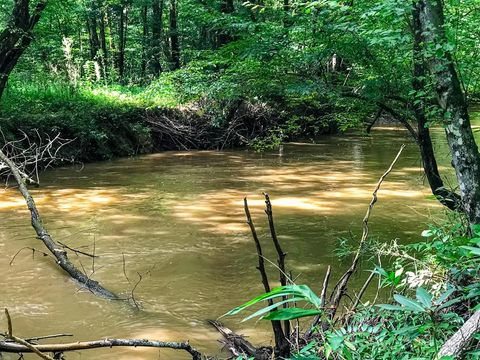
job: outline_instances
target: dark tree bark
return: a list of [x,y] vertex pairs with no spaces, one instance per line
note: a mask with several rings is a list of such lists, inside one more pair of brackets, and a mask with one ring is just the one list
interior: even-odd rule
[[159,75],[163,71],[161,63],[162,53],[163,21],[164,0],[153,0],[152,7],[152,52],[151,56],[152,60],[152,68],[154,75]]
[[471,127],[467,103],[463,93],[457,72],[454,65],[450,51],[445,47],[447,40],[444,28],[444,18],[443,5],[440,0],[418,0],[419,20],[420,29],[415,29],[423,34],[426,43],[433,48],[440,44],[443,50],[440,52],[427,49],[428,66],[434,82],[438,103],[443,112],[446,137],[452,156],[452,164],[455,170],[461,196],[463,209],[468,217],[470,224],[480,224],[480,157]]
[[[432,192],[440,201],[444,205],[453,210],[458,209],[460,202],[459,196],[445,188],[444,184],[439,172],[425,112],[425,96],[420,96],[416,95],[412,104],[415,117],[417,121],[417,141],[420,151],[424,171]],[[420,23],[420,3],[415,3],[412,9],[413,47],[413,67],[412,88],[417,95],[426,89],[426,79],[428,71],[426,67],[423,48],[424,40],[422,34]]]
[[33,30],[40,19],[41,14],[46,6],[48,0],[42,0],[37,3],[32,13],[30,13],[30,0],[15,0],[13,10],[7,25],[5,29],[0,34],[0,100],[5,88],[10,74],[18,62],[20,58],[32,41],[33,37]]
[[96,1],[90,1],[87,10],[86,15],[87,27],[89,35],[90,53],[90,59],[93,61],[97,60],[97,56],[101,47],[99,38],[98,33],[98,24],[97,20],[99,16],[99,9],[98,5]]
[[103,7],[100,9],[99,16],[99,39],[100,45],[102,52],[102,56],[105,64],[107,63],[108,59],[107,39],[106,34],[106,22],[105,18],[106,18],[105,10]]
[[119,24],[118,28],[119,34],[119,39],[118,62],[118,69],[119,73],[120,81],[123,82],[125,73],[125,54],[126,32],[126,6],[122,4],[119,8]]
[[176,0],[170,0],[170,38],[171,56],[172,70],[180,69],[180,48],[178,31],[177,20],[177,5]]
[[[217,40],[217,47],[224,45],[233,40],[229,30],[227,29],[220,29],[220,31],[218,31]],[[224,14],[230,14],[234,12],[234,4],[233,0],[222,0],[220,7],[220,11]]]
[[145,79],[147,63],[147,56],[148,24],[148,8],[147,6],[143,6],[142,11],[142,24],[143,28],[142,45],[142,52],[141,71],[141,75],[142,79]]

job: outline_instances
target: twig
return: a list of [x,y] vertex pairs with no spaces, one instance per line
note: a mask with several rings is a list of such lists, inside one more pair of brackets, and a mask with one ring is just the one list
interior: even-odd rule
[[13,335],[12,325],[12,321],[9,313],[7,308],[5,308],[5,314],[7,319],[8,329],[7,338],[11,340],[12,340],[18,344],[22,345],[37,355],[41,358],[45,360],[54,360],[53,358],[45,354],[44,354],[36,348],[36,347],[25,340]]
[[72,251],[76,254],[78,254],[85,255],[85,256],[93,258],[98,257],[98,256],[79,250],[75,248],[73,248],[57,240],[58,243],[63,247],[68,249]]
[[140,309],[140,305],[139,304],[136,300],[134,294],[135,291],[138,285],[139,285],[143,278],[141,274],[138,271],[137,273],[139,278],[138,280],[133,287],[131,291],[131,296],[130,298],[135,306],[138,310]]
[[373,270],[365,282],[360,291],[356,296],[356,300],[355,302],[350,310],[350,312],[356,311],[355,310],[364,294],[369,285],[373,279],[375,275],[375,271],[374,273]]
[[329,265],[327,269],[327,270],[322,287],[321,296],[320,295],[321,302],[321,306],[324,307],[326,303],[326,298],[328,285],[331,273],[331,266]]
[[393,169],[393,168],[406,145],[402,145],[390,166],[380,178],[372,194],[372,198],[366,212],[363,222],[363,230],[361,239],[356,253],[351,266],[340,279],[336,285],[330,299],[331,307],[328,316],[330,320],[333,320],[338,309],[341,299],[345,294],[349,279],[353,274],[356,271],[363,247],[368,237],[369,230],[368,223],[372,210],[377,200],[377,193],[386,177]]
[[33,337],[24,339],[28,342],[36,341],[40,340],[56,338],[63,337],[72,337],[73,335],[74,334],[67,333],[64,333],[60,334],[56,334],[41,336]]
[[131,282],[126,273],[125,255],[122,251],[122,261],[123,273],[125,277],[129,284],[131,284]]
[[[327,290],[330,277],[331,273],[331,266],[329,265],[326,272],[323,283],[320,298],[320,303],[322,308],[324,308],[326,303]],[[319,313],[314,319],[311,326],[305,334],[306,338],[308,338],[312,335],[313,331],[315,328],[319,323],[321,319],[321,315]]]
[[11,266],[16,258],[23,250],[27,249],[32,250],[32,254],[33,258],[35,256],[35,252],[39,252],[40,253],[44,256],[48,256],[50,255],[44,252],[31,247],[24,247],[20,249],[19,249],[12,258],[9,264]]

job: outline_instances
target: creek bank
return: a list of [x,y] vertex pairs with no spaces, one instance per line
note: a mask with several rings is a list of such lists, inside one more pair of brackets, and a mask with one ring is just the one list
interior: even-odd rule
[[263,104],[237,100],[224,105],[218,104],[196,103],[192,105],[171,107],[152,107],[87,104],[76,104],[62,103],[58,106],[48,106],[31,107],[25,111],[0,110],[1,131],[6,140],[17,140],[26,134],[33,139],[39,136],[54,136],[60,133],[63,138],[76,139],[62,150],[64,158],[72,158],[77,161],[86,162],[150,153],[167,150],[198,150],[236,148],[250,146],[259,149],[274,147],[283,141],[294,140],[299,137],[311,137],[336,133],[340,131],[331,117],[312,109],[297,109],[295,115],[290,111]]

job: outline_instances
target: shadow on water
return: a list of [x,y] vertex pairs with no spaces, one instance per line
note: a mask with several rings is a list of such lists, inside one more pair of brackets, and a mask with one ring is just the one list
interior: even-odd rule
[[[29,225],[29,219],[23,202],[14,190],[0,191],[0,263],[2,296],[0,305],[9,308],[19,335],[25,336],[72,331],[78,340],[111,337],[145,337],[163,340],[189,340],[202,351],[217,354],[216,333],[206,325],[205,320],[217,317],[262,290],[255,267],[256,255],[244,218],[242,197],[247,196],[262,242],[269,242],[261,192],[270,192],[278,232],[284,247],[288,252],[287,264],[300,279],[318,291],[327,265],[333,264],[336,277],[347,267],[332,255],[339,237],[360,233],[362,219],[377,180],[388,166],[406,136],[403,131],[379,130],[371,137],[350,136],[325,138],[318,144],[285,144],[282,157],[276,152],[261,154],[244,151],[225,151],[171,152],[86,165],[82,171],[72,168],[60,168],[44,173],[42,188],[32,191],[48,228],[55,237],[71,246],[81,246],[100,255],[95,264],[94,277],[117,292],[128,294],[140,272],[144,278],[134,294],[143,304],[145,312],[126,311],[76,288],[69,279],[60,275],[51,259],[22,252],[10,267],[10,260],[20,248],[40,246]],[[427,199],[428,188],[424,186],[416,145],[410,143],[396,167],[382,187],[371,221],[371,232],[384,242],[399,238],[401,242],[416,241],[429,217],[441,213],[438,203]],[[134,349],[119,349],[114,352],[101,350],[88,354],[98,359],[150,359],[158,356],[156,350]],[[239,324],[238,319],[227,319],[230,324],[244,334],[254,336],[256,342],[271,343],[268,324],[251,322]],[[73,260],[92,273],[91,260],[73,256]],[[163,358],[183,360],[185,354],[162,351]],[[362,285],[363,273],[353,281],[357,287]],[[447,155],[440,159],[442,166],[448,169]],[[276,256],[268,248],[265,255],[272,260]],[[439,139],[436,145],[445,150]]]

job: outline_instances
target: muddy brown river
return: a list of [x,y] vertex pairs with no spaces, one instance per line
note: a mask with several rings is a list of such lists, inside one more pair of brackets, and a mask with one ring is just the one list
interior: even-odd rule
[[[118,160],[50,170],[42,175],[42,187],[32,191],[47,228],[55,238],[71,246],[99,254],[93,265],[90,258],[71,256],[78,266],[109,289],[127,296],[141,275],[142,279],[133,294],[142,307],[140,311],[123,303],[103,300],[83,290],[60,271],[51,258],[25,249],[12,259],[20,249],[33,247],[43,251],[43,245],[35,238],[23,200],[14,189],[0,190],[0,307],[9,307],[16,335],[24,337],[60,333],[73,333],[75,341],[109,338],[144,338],[182,341],[187,339],[202,352],[219,355],[218,334],[206,323],[262,291],[257,270],[255,248],[244,220],[242,198],[248,196],[254,219],[268,258],[275,261],[263,211],[262,191],[270,193],[279,237],[287,254],[287,265],[297,278],[297,283],[306,283],[319,292],[326,267],[331,264],[335,279],[349,264],[338,260],[333,253],[339,238],[361,233],[361,222],[377,181],[404,142],[408,145],[394,170],[384,183],[371,219],[370,234],[385,242],[395,239],[403,243],[420,240],[420,233],[433,218],[442,215],[442,208],[434,201],[427,198],[429,191],[424,183],[417,149],[402,130],[378,129],[369,137],[350,135],[320,139],[316,144],[285,144],[283,154],[276,152],[260,154],[247,151],[168,152]],[[68,359],[189,359],[188,354],[169,350],[116,348],[68,354]],[[272,340],[267,323],[251,321],[242,323],[240,316],[223,320],[232,328],[248,336],[256,344],[270,344]],[[435,131],[441,169],[447,172],[448,183],[454,184],[441,131]],[[353,286],[360,287],[366,272],[362,271],[353,281]],[[0,317],[0,328],[6,328],[5,317]],[[270,265],[271,277],[277,279],[275,269]]]

